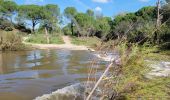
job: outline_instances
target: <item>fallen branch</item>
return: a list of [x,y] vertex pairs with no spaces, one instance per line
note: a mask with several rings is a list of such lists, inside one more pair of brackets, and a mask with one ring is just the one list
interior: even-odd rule
[[109,64],[109,65],[104,72],[97,82],[92,90],[86,99],[86,100],[90,100],[90,98],[94,92],[95,90],[98,86],[102,80],[103,78],[109,70],[113,64],[113,62]]

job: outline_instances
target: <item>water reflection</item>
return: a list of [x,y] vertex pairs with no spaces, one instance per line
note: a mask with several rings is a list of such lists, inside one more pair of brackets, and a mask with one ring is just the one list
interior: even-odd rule
[[[0,52],[0,99],[5,98],[2,94],[9,95],[13,96],[13,94],[17,94],[17,98],[18,97],[25,95],[27,96],[24,96],[24,100],[27,99],[29,100],[35,98],[36,96],[51,92],[51,90],[54,90],[58,88],[61,88],[67,85],[67,84],[74,83],[79,80],[87,78],[87,74],[88,66],[90,66],[91,60],[94,57],[87,51],[81,51],[59,50],[35,50],[33,51],[26,51],[4,52]],[[14,98],[13,98],[13,100],[19,100]],[[100,69],[101,67],[97,68]]]

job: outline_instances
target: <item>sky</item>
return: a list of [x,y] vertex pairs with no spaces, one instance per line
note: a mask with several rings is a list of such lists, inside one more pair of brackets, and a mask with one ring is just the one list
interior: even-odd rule
[[18,4],[35,4],[39,5],[52,4],[57,4],[60,8],[61,12],[63,12],[66,7],[74,7],[80,12],[86,12],[87,9],[91,9],[98,12],[102,12],[104,16],[107,16],[112,17],[117,15],[118,14],[128,12],[134,12],[145,6],[152,6],[156,4],[156,0],[13,0]]

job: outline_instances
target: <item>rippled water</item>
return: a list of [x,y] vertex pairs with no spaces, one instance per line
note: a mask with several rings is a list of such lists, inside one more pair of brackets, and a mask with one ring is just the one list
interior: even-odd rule
[[[90,64],[93,58],[93,56],[90,52],[86,51],[81,51],[59,50],[35,50],[33,51],[26,51],[4,52],[0,52],[0,100],[29,100],[47,93],[49,93],[56,90],[60,88],[62,88],[71,84],[86,80],[87,77],[88,67],[92,65]],[[96,67],[99,71],[105,64],[100,64],[100,67]]]

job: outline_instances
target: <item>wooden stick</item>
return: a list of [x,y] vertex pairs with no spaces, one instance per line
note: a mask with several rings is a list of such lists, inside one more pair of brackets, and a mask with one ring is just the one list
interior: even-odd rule
[[94,92],[96,88],[97,88],[99,84],[102,80],[103,78],[109,70],[110,68],[113,64],[113,62],[109,64],[109,65],[104,72],[97,82],[92,90],[86,99],[86,100],[90,100],[90,98]]

